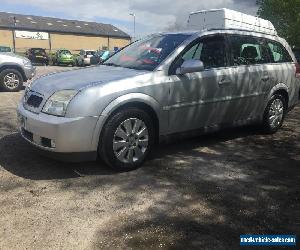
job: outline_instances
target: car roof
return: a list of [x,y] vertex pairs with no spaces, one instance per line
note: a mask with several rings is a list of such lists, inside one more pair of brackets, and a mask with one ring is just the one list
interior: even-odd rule
[[251,34],[260,36],[277,37],[279,36],[270,34],[260,32],[244,29],[206,29],[204,30],[193,30],[183,31],[171,32],[167,32],[157,33],[160,34],[166,34],[164,35],[172,34],[176,34],[195,35],[202,35],[206,33],[218,33],[241,34]]
[[30,48],[30,50],[46,50],[43,48]]

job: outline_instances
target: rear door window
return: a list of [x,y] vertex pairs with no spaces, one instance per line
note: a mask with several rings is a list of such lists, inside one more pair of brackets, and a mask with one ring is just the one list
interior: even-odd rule
[[262,64],[271,62],[268,50],[263,40],[259,38],[250,36],[234,35],[229,35],[228,38],[230,43],[231,53],[231,58],[230,62],[232,66]]
[[284,46],[277,42],[273,41],[267,41],[267,44],[271,54],[271,58],[272,62],[277,63],[293,62],[292,61],[292,59],[288,52],[284,47]]

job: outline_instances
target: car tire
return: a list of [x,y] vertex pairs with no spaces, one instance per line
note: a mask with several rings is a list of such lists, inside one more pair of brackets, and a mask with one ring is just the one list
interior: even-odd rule
[[103,128],[103,130],[100,137],[98,151],[101,158],[112,168],[119,171],[129,171],[140,167],[151,151],[154,144],[155,131],[151,117],[143,110],[136,108],[127,108],[127,109],[119,111],[111,116]]
[[285,98],[281,95],[279,94],[274,94],[268,103],[266,108],[264,112],[263,121],[263,131],[269,134],[272,134],[278,131],[282,125],[286,114],[287,108],[287,102]]
[[18,70],[14,69],[4,69],[0,74],[0,89],[7,92],[16,92],[20,90],[23,86],[23,79],[22,75]]

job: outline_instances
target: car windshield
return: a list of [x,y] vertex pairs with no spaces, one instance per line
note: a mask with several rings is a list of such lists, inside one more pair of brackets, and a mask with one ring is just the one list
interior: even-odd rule
[[9,47],[0,46],[0,52],[11,52],[11,48]]
[[45,55],[46,54],[44,49],[32,49],[32,52],[36,54],[37,55]]
[[85,54],[88,55],[95,55],[96,51],[86,51]]
[[118,52],[106,61],[103,65],[116,66],[135,69],[140,70],[145,70],[152,71],[171,53],[185,40],[191,35],[184,34],[169,34],[165,35],[157,35],[145,38],[145,39],[135,42],[122,50]]
[[72,53],[68,50],[62,50],[61,49],[60,54],[70,55]]
[[98,51],[95,55],[99,57],[101,57],[104,53],[106,51]]

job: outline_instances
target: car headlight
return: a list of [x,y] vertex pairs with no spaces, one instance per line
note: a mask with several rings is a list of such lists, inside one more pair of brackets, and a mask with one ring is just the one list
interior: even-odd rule
[[47,101],[43,108],[42,112],[45,113],[52,115],[59,116],[65,116],[65,115],[68,105],[73,98],[78,92],[79,91],[73,90],[62,90],[53,94]]

